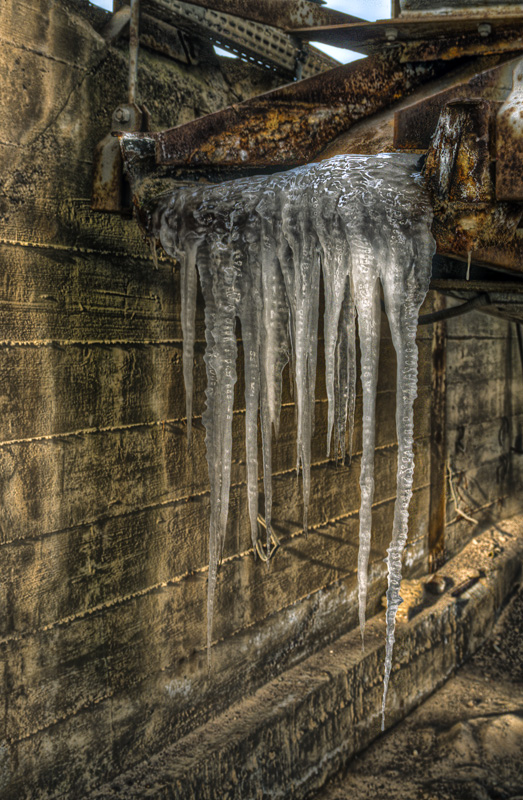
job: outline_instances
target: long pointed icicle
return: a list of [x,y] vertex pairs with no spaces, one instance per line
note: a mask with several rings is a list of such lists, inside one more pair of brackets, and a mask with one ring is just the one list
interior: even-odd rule
[[242,264],[240,283],[241,298],[239,304],[239,314],[244,354],[245,388],[245,402],[246,406],[245,417],[248,503],[252,542],[255,553],[258,536],[258,412],[260,401],[260,346],[262,299],[261,270],[259,264],[259,253],[260,221],[252,211],[246,218],[243,227],[239,254]]
[[[341,449],[345,450],[344,441],[342,448],[341,435],[345,439],[344,429],[347,412],[349,372],[348,366],[349,352],[349,337],[348,320],[344,320],[348,327],[340,329],[340,317],[346,296],[345,287],[349,284],[350,260],[347,253],[347,242],[342,221],[337,214],[338,201],[344,187],[338,170],[333,168],[331,173],[325,176],[325,190],[320,196],[316,218],[316,231],[322,250],[322,267],[325,302],[324,325],[325,374],[328,405],[327,444],[327,456],[330,454],[335,418],[338,420],[335,435],[335,452],[336,458]],[[343,363],[339,361],[340,351],[336,352],[339,338],[344,342],[341,346]]]
[[368,253],[362,252],[356,256],[353,262],[355,293],[361,354],[361,377],[363,397],[362,454],[361,461],[360,482],[361,498],[359,518],[358,589],[360,630],[363,644],[364,636],[368,575],[368,567],[371,545],[372,515],[372,506],[374,494],[374,461],[376,390],[377,386],[380,330],[380,304],[378,279],[372,264],[368,262]]
[[417,396],[418,353],[416,341],[417,323],[420,308],[429,288],[432,256],[435,250],[433,239],[425,233],[432,220],[432,210],[428,202],[410,187],[411,192],[402,192],[403,203],[409,212],[407,221],[395,219],[395,233],[390,242],[390,261],[381,264],[381,277],[384,293],[385,307],[397,356],[396,427],[398,442],[397,487],[392,536],[388,552],[388,581],[386,623],[386,648],[382,710],[382,731],[385,726],[385,708],[392,664],[396,613],[401,601],[400,592],[403,551],[407,542],[409,506],[412,493],[414,465],[413,441],[414,437],[414,402]]
[[[282,208],[282,231],[292,252],[292,262],[282,266],[291,313],[293,334],[298,415],[297,432],[297,465],[302,467],[303,483],[303,528],[307,533],[308,523],[308,509],[310,494],[311,442],[314,420],[318,317],[318,303],[320,272],[319,251],[307,197],[310,188],[306,173],[297,171],[295,183],[287,188],[285,201]],[[286,278],[290,267],[293,271],[292,280]]]
[[278,256],[275,233],[278,229],[279,221],[279,195],[272,191],[267,191],[256,208],[261,224],[261,239],[262,322],[260,336],[261,392],[260,415],[262,442],[266,536],[266,548],[269,555],[271,544],[272,508],[272,433],[279,433],[282,390],[282,372],[289,359],[289,342],[288,335],[289,313],[282,273]]
[[268,554],[270,550],[272,502],[272,434],[278,430],[282,391],[282,370],[289,359],[297,417],[297,464],[302,467],[305,531],[311,484],[311,441],[314,418],[320,271],[323,275],[325,300],[324,333],[328,407],[327,450],[333,445],[336,458],[352,452],[356,379],[356,315],[360,340],[363,405],[359,568],[359,624],[364,631],[374,480],[375,411],[380,330],[380,282],[398,361],[397,410],[398,455],[397,497],[391,543],[388,552],[388,581],[387,638],[383,708],[391,670],[395,614],[400,601],[401,561],[407,535],[408,510],[413,478],[413,404],[416,393],[417,354],[415,340],[418,310],[428,288],[434,243],[430,233],[431,209],[412,155],[385,154],[378,156],[342,156],[277,175],[246,178],[221,184],[179,188],[159,205],[156,215],[158,237],[165,250],[179,259],[182,267],[182,318],[188,425],[192,411],[192,365],[197,265],[205,303],[207,391],[204,417],[211,494],[207,638],[210,653],[217,572],[225,538],[231,481],[233,398],[236,379],[236,319],[240,317],[245,355],[246,404],[247,490],[253,547],[257,533],[257,413],[260,409]]
[[334,448],[336,458],[344,461],[347,449],[346,440],[347,422],[348,424],[348,442],[349,464],[352,459],[356,390],[356,310],[353,299],[352,282],[349,276],[345,286],[338,327],[338,337],[336,345],[335,364],[335,437]]

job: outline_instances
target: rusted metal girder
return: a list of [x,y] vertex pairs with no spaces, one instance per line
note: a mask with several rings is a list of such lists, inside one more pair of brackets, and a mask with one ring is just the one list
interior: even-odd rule
[[[401,64],[395,53],[385,53],[339,67],[321,75],[286,86],[169,130],[146,135],[143,147],[147,159],[153,142],[157,165],[202,171],[222,169],[230,172],[266,169],[276,170],[309,162],[332,140],[356,121],[371,115],[410,93],[424,83],[444,73],[450,67],[437,61],[424,64]],[[125,161],[131,150],[134,161],[140,146],[140,134],[124,134],[121,139]]]
[[211,42],[256,65],[279,72],[289,78],[305,78],[331,68],[338,63],[314,47],[304,45],[301,40],[286,33],[277,27],[270,17],[261,22],[246,19],[208,7],[208,3],[199,5],[181,0],[143,0],[143,9],[153,17],[176,27],[192,36],[205,37]]
[[149,113],[145,106],[140,107],[134,104],[121,104],[112,114],[111,130],[97,145],[94,155],[94,169],[91,205],[92,210],[122,213],[130,213],[132,208],[129,188],[123,178],[123,163],[119,144],[112,132],[119,131],[143,131],[148,129],[150,121]]
[[[201,61],[210,62],[219,62],[210,42],[200,37],[191,36],[163,21],[158,20],[146,13],[140,13],[139,45],[144,46],[182,63],[196,65]],[[122,35],[128,31],[131,14],[130,6],[124,5],[114,13],[102,31],[102,35],[108,44],[112,44]]]
[[493,172],[495,149],[494,125],[500,103],[484,100],[459,100],[448,104],[443,110],[426,158],[424,169],[426,184],[432,196],[434,211],[433,231],[440,254],[472,260],[476,263],[502,267],[523,273],[523,243],[518,234],[518,229],[523,213],[523,204],[496,202]]
[[322,26],[307,28],[296,28],[287,31],[305,40],[320,42],[368,54],[380,52],[386,49],[399,49],[401,61],[424,61],[438,59],[449,60],[461,57],[518,51],[522,50],[523,15],[520,11],[498,14],[489,11],[479,17],[476,8],[473,13],[454,15],[422,15],[363,23]]
[[429,146],[437,125],[440,114],[448,103],[459,100],[472,99],[481,99],[505,101],[507,89],[512,83],[513,70],[519,64],[520,56],[514,58],[509,55],[499,56],[501,61],[491,68],[482,70],[465,79],[459,78],[452,86],[425,98],[396,112],[394,116],[394,147],[400,149],[425,151]]
[[250,2],[243,0],[191,0],[192,4],[227,13],[238,17],[272,25],[282,29],[305,26],[320,26],[365,21],[358,17],[328,8],[310,0],[257,0]]
[[498,200],[523,202],[523,61],[518,64],[514,72],[513,86],[511,92],[499,110],[496,121],[496,196]]

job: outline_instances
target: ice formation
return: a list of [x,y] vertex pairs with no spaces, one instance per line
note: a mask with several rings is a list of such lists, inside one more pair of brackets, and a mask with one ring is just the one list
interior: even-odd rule
[[356,318],[360,342],[363,413],[358,573],[360,627],[364,632],[374,479],[375,410],[380,331],[380,286],[397,356],[397,397],[396,420],[398,443],[397,493],[391,542],[388,552],[387,626],[383,710],[390,676],[396,611],[400,603],[401,560],[406,539],[413,475],[413,410],[417,381],[416,319],[429,285],[434,242],[431,235],[432,209],[413,155],[384,154],[376,156],[344,155],[275,175],[244,178],[216,185],[183,187],[163,199],[156,212],[157,235],[165,251],[180,262],[184,348],[183,359],[189,436],[192,416],[192,379],[197,269],[205,302],[207,391],[204,417],[211,498],[208,597],[208,644],[211,640],[216,577],[226,531],[231,474],[233,401],[237,357],[236,318],[241,322],[245,369],[247,491],[253,545],[256,553],[258,500],[257,423],[260,416],[268,552],[270,548],[272,498],[271,475],[271,436],[279,429],[283,368],[290,360],[297,408],[297,468],[302,470],[305,531],[310,491],[311,443],[314,414],[320,284],[320,271],[323,276],[325,310],[323,322],[328,406],[327,454],[332,448],[337,459],[352,451],[356,374]]

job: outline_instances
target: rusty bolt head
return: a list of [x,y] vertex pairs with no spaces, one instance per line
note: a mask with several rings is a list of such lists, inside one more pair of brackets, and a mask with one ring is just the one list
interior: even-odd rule
[[489,36],[492,31],[492,25],[486,22],[483,22],[478,24],[478,32],[481,37],[485,38]]
[[122,123],[130,121],[130,110],[122,107],[116,109],[114,116],[117,121]]

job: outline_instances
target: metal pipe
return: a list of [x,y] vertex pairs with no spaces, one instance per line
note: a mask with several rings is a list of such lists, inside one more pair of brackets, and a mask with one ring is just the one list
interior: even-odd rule
[[136,104],[136,96],[138,65],[139,35],[139,26],[140,0],[131,0],[129,39],[129,75],[128,79],[129,99],[129,104]]
[[431,313],[419,316],[418,321],[418,325],[425,325],[448,319],[462,315],[491,303],[490,296],[486,293],[478,296],[460,305],[444,309]]
[[[435,323],[465,314],[482,307],[491,303],[491,299],[488,293],[484,293],[458,306],[447,308],[420,316],[418,318],[418,325],[426,325]],[[386,310],[383,300],[380,301],[382,311]]]

